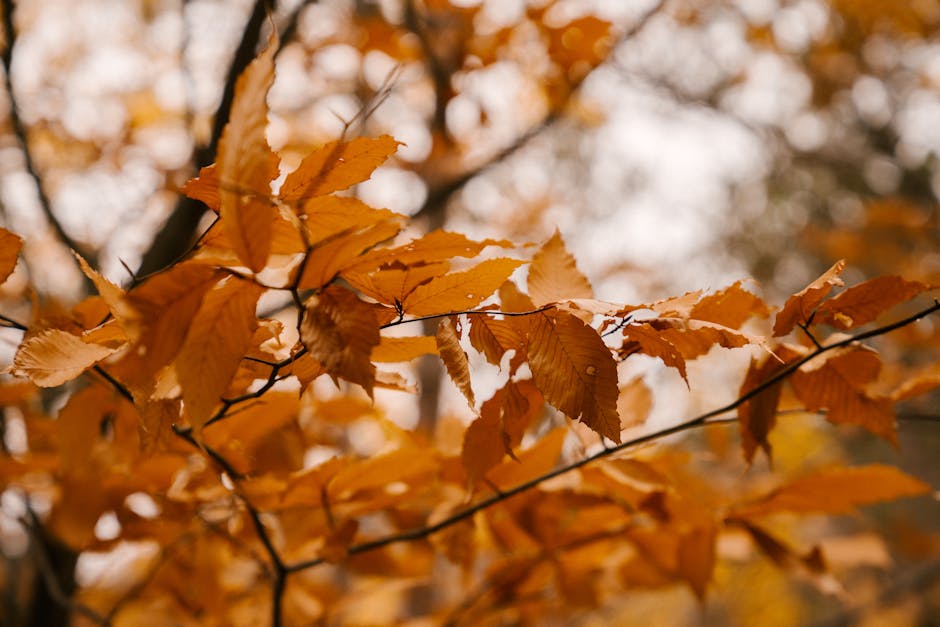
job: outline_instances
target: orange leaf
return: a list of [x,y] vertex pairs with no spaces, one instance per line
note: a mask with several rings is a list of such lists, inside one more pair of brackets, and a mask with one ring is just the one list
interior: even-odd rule
[[129,371],[134,380],[140,382],[148,380],[161,368],[169,363],[177,354],[206,293],[219,280],[220,275],[214,268],[186,263],[176,265],[164,272],[159,273],[128,293],[119,307],[120,315],[129,338],[137,344],[135,348],[128,356],[134,362]]
[[119,318],[122,312],[121,303],[124,298],[125,294],[124,290],[110,281],[89,265],[77,252],[73,251],[82,271],[95,286],[103,300],[107,305],[112,314]]
[[401,228],[396,222],[384,221],[357,231],[344,232],[316,245],[308,255],[306,261],[302,266],[302,273],[299,284],[300,289],[317,289],[327,284],[338,274],[355,263],[364,251],[396,235]]
[[708,583],[711,579],[715,564],[717,531],[714,525],[703,525],[694,528],[680,536],[678,547],[678,573],[691,587],[699,599],[704,599]]
[[438,351],[450,377],[466,398],[471,407],[475,405],[474,394],[471,386],[468,357],[460,345],[459,330],[455,327],[460,323],[453,317],[445,317],[440,320],[436,339]]
[[568,252],[557,228],[555,233],[539,250],[534,256],[530,265],[527,283],[528,292],[535,305],[539,306],[563,300],[580,298],[593,299],[593,291],[589,281],[577,268],[575,258]]
[[639,425],[645,422],[651,410],[653,401],[652,393],[642,377],[636,377],[620,388],[617,405],[618,410],[623,426],[628,427]]
[[840,514],[852,512],[856,507],[893,499],[931,493],[931,486],[891,466],[875,464],[861,467],[827,469],[816,472],[780,487],[755,503],[735,512],[736,517],[758,517],[783,512]]
[[35,384],[42,387],[55,387],[79,376],[88,368],[116,351],[117,347],[85,342],[79,337],[58,329],[46,329],[25,339],[18,348],[9,371],[14,375],[27,377]]
[[733,329],[739,329],[744,322],[752,316],[765,317],[769,315],[770,309],[760,298],[741,287],[741,282],[739,281],[723,290],[704,297],[693,307],[690,313],[691,318],[715,323]]
[[[742,445],[745,458],[748,464],[752,463],[757,447],[762,448],[770,461],[772,457],[772,448],[768,440],[768,435],[775,426],[782,385],[779,381],[738,406],[737,412]],[[762,362],[752,359],[739,392],[739,397],[742,397],[762,384],[782,369],[785,365],[772,356],[768,356]]]
[[519,454],[517,459],[507,459],[488,473],[488,477],[493,483],[501,488],[508,489],[519,485],[540,476],[553,469],[557,463],[565,440],[567,429],[557,427],[542,437],[528,449]]
[[270,199],[270,183],[278,174],[278,159],[268,145],[265,134],[268,120],[267,93],[274,80],[274,56],[278,48],[276,36],[272,36],[265,49],[249,65],[237,81],[229,121],[220,138],[216,165],[218,170],[221,220],[224,232],[238,258],[254,271],[259,271],[265,266],[270,249],[272,228],[276,208]]
[[488,239],[481,241],[470,240],[462,234],[444,231],[439,229],[429,233],[402,246],[372,252],[363,259],[363,263],[376,267],[387,264],[401,264],[407,266],[447,261],[455,257],[476,257],[486,246],[499,246],[508,249],[514,245],[506,240],[496,240]]
[[380,343],[379,326],[372,306],[359,299],[355,294],[344,288],[333,285],[308,300],[300,331],[302,340],[313,359],[317,360],[334,379],[340,377],[362,386],[371,397],[375,379],[375,367],[371,361],[372,350]]
[[141,451],[144,455],[152,455],[166,450],[174,437],[171,425],[179,421],[181,410],[179,399],[158,399],[144,403],[140,413],[139,436]]
[[376,138],[360,137],[347,142],[330,142],[304,158],[298,168],[289,174],[280,189],[279,196],[282,200],[289,203],[304,199],[328,194],[346,189],[369,178],[374,170],[396,151],[400,143],[390,136],[384,135]]
[[626,325],[623,330],[623,335],[627,338],[622,349],[626,356],[635,352],[640,352],[661,359],[665,365],[676,369],[686,382],[687,377],[685,360],[681,352],[668,340],[664,338],[660,332],[649,324],[645,323],[634,323]]
[[510,373],[514,373],[516,369],[525,359],[525,344],[524,339],[517,331],[516,327],[509,320],[498,320],[488,315],[473,316],[470,322],[469,338],[474,348],[484,354],[489,362],[496,365],[500,365],[505,353],[511,350],[515,352],[509,365]]
[[297,358],[281,371],[286,376],[294,375],[300,381],[302,391],[306,389],[313,381],[321,375],[326,373],[325,368],[315,359],[308,353],[305,353]]
[[787,334],[798,324],[803,324],[807,323],[815,310],[825,298],[834,286],[840,286],[844,283],[838,276],[844,269],[846,265],[845,260],[840,260],[821,276],[804,289],[789,297],[783,307],[777,314],[773,330],[774,337],[779,337]]
[[419,316],[465,310],[474,307],[488,297],[505,282],[515,269],[524,263],[519,260],[504,258],[497,258],[482,262],[468,270],[449,274],[436,278],[425,284],[418,286],[402,303],[404,311],[412,315]]
[[818,309],[814,323],[827,323],[844,331],[874,321],[881,313],[926,291],[930,290],[933,286],[914,281],[909,281],[897,276],[881,276],[849,288],[822,304]]
[[5,282],[15,268],[18,256],[23,244],[22,239],[13,233],[4,228],[0,228],[0,283]]
[[874,351],[863,347],[849,347],[844,350],[837,351],[822,362],[813,360],[791,375],[790,382],[800,401],[811,411],[828,409],[827,420],[837,424],[845,423],[859,425],[895,444],[897,443],[892,403],[890,399],[871,395],[867,388],[877,377],[881,367],[880,359]]
[[256,305],[264,289],[252,282],[230,277],[207,293],[198,312],[190,322],[189,331],[176,359],[176,370],[181,387],[186,413],[192,426],[198,430],[209,417],[234,376],[240,361],[248,350],[253,333],[257,325]]
[[372,351],[371,360],[378,363],[410,361],[425,354],[438,354],[436,338],[428,336],[404,337],[394,337],[382,336],[379,343]]
[[344,231],[362,229],[386,221],[397,221],[404,217],[387,209],[376,209],[353,197],[337,196],[320,196],[305,202],[303,206],[305,217],[305,222],[309,243],[315,244]]
[[493,403],[488,402],[483,405],[480,416],[469,425],[464,435],[461,458],[469,480],[471,488],[477,484],[487,471],[500,463],[509,449],[506,434],[502,426],[499,406]]
[[188,197],[202,202],[215,213],[219,213],[221,205],[221,199],[219,191],[219,184],[218,169],[216,164],[212,164],[201,168],[197,178],[191,179],[185,183],[181,189],[182,193]]
[[574,420],[580,420],[597,433],[616,442],[620,443],[620,422],[617,412],[618,385],[616,364],[609,350],[595,330],[573,315],[564,311],[549,310],[532,315],[527,341],[528,358],[535,383],[548,402]]
[[340,470],[328,483],[327,490],[331,501],[347,501],[362,496],[366,493],[377,490],[385,491],[389,484],[399,482],[406,484],[414,484],[426,481],[428,476],[437,470],[438,461],[425,452],[409,448],[402,448],[387,454],[374,457],[348,466]]
[[891,397],[894,401],[905,400],[924,394],[940,386],[940,363],[934,363],[910,375],[892,392]]
[[[432,264],[409,266],[403,269],[393,268],[380,270],[372,274],[366,274],[344,271],[343,278],[362,292],[381,302],[392,305],[396,302],[402,302],[418,286],[446,273],[451,267],[446,261]],[[363,264],[357,263],[354,267],[363,267]]]
[[681,354],[687,360],[694,359],[705,354],[716,345],[726,348],[742,347],[759,340],[715,323],[691,319],[687,320],[679,319],[657,319],[649,323],[660,330],[661,338],[671,343]]

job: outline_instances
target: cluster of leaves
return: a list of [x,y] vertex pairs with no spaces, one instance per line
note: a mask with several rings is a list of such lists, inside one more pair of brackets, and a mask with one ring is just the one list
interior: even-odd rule
[[[391,137],[341,139],[320,147],[286,175],[266,140],[266,94],[274,79],[273,40],[239,79],[230,122],[220,140],[217,160],[183,189],[217,213],[216,220],[185,259],[124,289],[78,259],[99,293],[65,312],[37,306],[29,325],[2,318],[25,333],[8,372],[29,380],[0,383],[0,400],[21,415],[26,444],[0,458],[0,486],[23,495],[33,515],[23,520],[79,553],[107,552],[126,542],[138,549],[120,576],[86,582],[68,602],[83,618],[99,624],[133,624],[159,615],[165,622],[243,624],[354,620],[363,606],[378,623],[424,613],[453,622],[538,620],[549,613],[594,606],[623,589],[685,584],[703,598],[716,565],[716,543],[720,533],[742,532],[777,565],[807,572],[823,585],[830,585],[820,551],[804,554],[775,535],[764,522],[775,513],[843,513],[868,503],[929,492],[928,485],[887,465],[826,469],[759,493],[737,494],[703,489],[670,451],[636,452],[637,446],[738,412],[744,454],[749,463],[760,449],[769,457],[782,386],[788,381],[802,407],[895,441],[893,403],[940,385],[935,367],[890,389],[879,377],[880,356],[860,343],[939,310],[938,303],[905,320],[851,336],[840,333],[875,321],[883,312],[932,288],[897,277],[876,278],[829,297],[845,264],[839,263],[776,310],[771,336],[784,339],[800,328],[798,343],[764,339],[743,328],[775,311],[741,283],[710,293],[695,292],[646,304],[624,305],[598,300],[557,233],[531,254],[507,241],[477,241],[441,230],[410,240],[401,237],[405,218],[339,193],[367,179],[398,147]],[[649,413],[651,393],[641,379],[621,381],[620,364],[641,353],[658,359],[687,379],[687,364],[715,348],[757,347],[737,401],[672,426],[634,435]],[[455,436],[433,438],[404,428],[373,401],[378,389],[410,390],[399,364],[436,354],[476,417]],[[432,588],[439,554],[455,565],[472,590],[463,598],[408,603],[406,592]],[[0,230],[0,278],[13,272],[21,241]],[[499,370],[498,384],[486,392],[473,382],[477,359]],[[566,445],[577,422],[600,437],[584,451]],[[40,388],[62,389],[64,404],[54,417],[42,409]],[[434,336],[394,334],[428,320],[438,320]],[[324,374],[337,384],[337,392],[317,381]],[[276,309],[286,316],[258,315],[268,306]]]

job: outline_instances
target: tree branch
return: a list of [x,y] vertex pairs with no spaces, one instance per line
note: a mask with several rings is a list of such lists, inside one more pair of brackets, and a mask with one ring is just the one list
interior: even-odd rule
[[[940,300],[933,305],[913,315],[891,324],[860,333],[841,341],[818,348],[800,359],[790,363],[776,374],[730,403],[680,423],[637,437],[578,460],[558,467],[546,473],[482,500],[434,524],[361,543],[348,548],[347,552],[350,556],[371,551],[398,543],[422,539],[467,519],[492,506],[531,489],[549,480],[625,450],[708,424],[709,420],[731,411],[767,389],[791,376],[798,368],[819,355],[870,338],[883,335],[912,323],[940,310]],[[295,572],[316,566],[325,562],[324,558],[316,558],[287,566],[288,572]]]

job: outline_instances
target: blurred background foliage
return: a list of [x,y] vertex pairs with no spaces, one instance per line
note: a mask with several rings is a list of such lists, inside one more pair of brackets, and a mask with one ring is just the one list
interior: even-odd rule
[[[234,77],[274,26],[280,36],[268,142],[289,160],[335,137],[358,112],[369,111],[362,134],[390,133],[405,144],[392,162],[354,192],[368,202],[413,215],[415,230],[444,227],[474,236],[540,241],[559,228],[601,298],[638,303],[751,275],[776,303],[843,257],[849,259],[848,284],[883,273],[940,283],[940,159],[940,0],[374,0],[34,0],[4,1],[5,75],[0,133],[0,222],[26,237],[25,262],[0,293],[2,311],[16,316],[30,282],[41,296],[74,303],[86,288],[67,248],[76,248],[118,283],[170,264],[208,224],[199,205],[181,197],[179,187],[212,159]],[[640,621],[677,624],[932,624],[940,618],[940,512],[934,503],[871,509],[865,518],[786,527],[787,534],[810,545],[838,527],[842,544],[831,549],[852,598],[844,607],[792,573],[774,570],[729,539],[714,595],[702,610],[686,590],[630,594],[577,616],[585,624]],[[818,419],[794,416],[776,434],[777,471],[790,472],[842,458],[891,461],[940,486],[936,423],[902,420],[900,454],[866,436],[820,428]],[[880,342],[890,359],[909,366],[936,364],[940,350],[940,328],[928,318]],[[714,427],[684,443],[707,472],[739,477],[742,469],[731,428]],[[936,412],[937,396],[910,407],[910,418]],[[714,394],[701,392],[685,405],[715,406]],[[676,413],[677,405],[657,399],[660,413]],[[7,363],[15,345],[6,341],[0,348]],[[868,533],[874,523],[888,542]]]

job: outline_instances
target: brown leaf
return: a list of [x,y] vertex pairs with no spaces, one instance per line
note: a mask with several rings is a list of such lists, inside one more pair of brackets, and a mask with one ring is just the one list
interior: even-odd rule
[[401,220],[403,216],[387,209],[376,209],[353,197],[328,195],[316,197],[303,203],[302,210],[309,243],[315,244],[345,231],[362,229],[383,222],[390,221],[395,222]]
[[741,280],[722,290],[704,297],[691,308],[690,317],[696,319],[715,323],[719,325],[733,329],[739,329],[744,322],[752,316],[767,317],[771,310],[760,298],[741,287]]
[[820,305],[814,323],[826,323],[843,330],[851,329],[875,320],[880,314],[894,306],[933,288],[933,286],[915,281],[908,281],[898,276],[882,276],[867,281],[847,289]]
[[[403,269],[399,268],[382,269],[372,274],[344,271],[343,275],[344,279],[363,293],[383,303],[391,305],[403,302],[416,287],[444,274],[450,269],[450,264],[446,262],[441,262],[424,265],[409,266]],[[363,267],[357,261],[356,267]]]
[[317,244],[307,256],[305,263],[301,266],[302,272],[298,287],[302,289],[318,289],[330,282],[337,275],[345,269],[355,264],[362,253],[376,245],[396,235],[401,227],[397,222],[383,221],[360,230],[354,230],[338,234]]
[[893,401],[906,400],[921,395],[940,387],[940,363],[933,363],[917,371],[906,377],[904,381],[892,392],[891,397]]
[[636,377],[620,388],[617,405],[623,428],[635,426],[642,424],[646,421],[652,407],[653,400],[652,393],[642,377]]
[[303,159],[298,168],[288,175],[280,189],[279,196],[283,201],[290,203],[343,190],[368,179],[374,170],[396,151],[400,143],[390,136],[384,135],[376,138],[360,137],[347,141],[336,141],[326,144]]
[[575,259],[567,250],[558,230],[554,234],[539,250],[533,257],[529,270],[527,285],[529,295],[537,306],[564,300],[582,298],[588,299],[593,298],[593,291],[589,281],[577,268]]
[[468,477],[471,489],[478,484],[486,472],[500,463],[509,449],[505,432],[502,425],[499,405],[488,402],[482,406],[480,416],[468,426],[464,436],[461,458]]
[[22,248],[23,242],[21,238],[4,228],[0,228],[0,283],[5,282],[15,268],[17,262],[17,258]]
[[893,443],[897,443],[892,400],[888,398],[872,395],[868,390],[869,385],[876,380],[881,367],[880,357],[873,351],[863,347],[848,347],[825,356],[825,361],[812,361],[802,367],[791,376],[790,382],[799,400],[811,411],[828,409],[827,420],[837,424],[853,424],[861,426]]
[[218,168],[216,164],[211,164],[200,169],[198,177],[191,179],[185,183],[181,189],[181,192],[188,197],[202,202],[215,213],[219,213],[221,205],[221,199],[219,191],[219,185]]
[[471,384],[468,358],[460,344],[460,335],[457,327],[459,323],[455,317],[446,317],[441,319],[436,337],[438,352],[444,364],[451,379],[467,400],[471,407],[475,405],[474,395]]
[[180,399],[157,399],[145,403],[140,411],[139,439],[142,454],[149,456],[166,450],[175,436],[172,430],[172,425],[179,420],[181,412]]
[[91,343],[86,343],[79,337],[58,329],[46,329],[24,340],[14,356],[13,363],[9,370],[12,375],[28,377],[34,384],[43,387],[55,387],[75,378],[82,374],[86,369],[115,352],[117,347]]
[[815,310],[829,293],[834,286],[840,286],[844,283],[838,276],[844,269],[846,265],[845,260],[840,260],[822,275],[801,291],[789,297],[783,307],[777,314],[773,330],[774,337],[778,337],[788,334],[796,325],[807,323]]
[[735,517],[754,518],[782,512],[803,514],[808,513],[842,514],[852,512],[857,507],[883,501],[931,493],[931,486],[891,466],[875,464],[861,467],[824,469],[796,480],[778,488],[760,500],[735,512]]
[[375,367],[371,361],[372,350],[380,343],[379,326],[372,306],[359,299],[353,292],[332,284],[318,295],[313,296],[307,301],[305,313],[300,330],[302,340],[312,358],[319,362],[334,379],[339,377],[361,385],[371,397],[375,380]]
[[715,323],[691,319],[687,320],[666,318],[649,321],[651,325],[659,330],[661,338],[669,342],[680,352],[684,359],[689,360],[694,359],[707,353],[716,345],[726,348],[733,348],[742,347],[752,343],[760,343],[759,338],[755,338]]
[[595,330],[573,315],[564,311],[549,310],[532,315],[527,342],[528,359],[535,383],[548,402],[574,420],[580,420],[597,433],[616,442],[620,443],[620,421],[617,413],[618,383],[616,364],[608,348]]
[[[738,420],[744,456],[748,464],[752,463],[758,447],[764,450],[768,460],[772,460],[772,448],[768,440],[769,433],[775,427],[778,406],[782,389],[782,381],[766,388],[740,405],[737,410]],[[740,398],[758,387],[777,373],[786,365],[771,354],[760,361],[752,359],[744,380],[739,391]]]
[[257,325],[256,305],[264,289],[250,281],[229,277],[207,293],[198,312],[190,321],[189,330],[177,357],[175,366],[181,387],[186,414],[191,425],[198,431],[209,417],[231,382],[241,360],[250,347],[251,338]]
[[125,294],[124,290],[110,281],[89,265],[85,259],[80,256],[77,252],[73,251],[82,271],[95,286],[103,300],[107,304],[108,308],[115,317],[120,317],[122,313],[121,304],[124,298]]
[[469,337],[472,347],[484,354],[488,361],[495,365],[500,365],[504,355],[509,350],[515,351],[509,366],[510,374],[514,373],[516,369],[526,358],[524,337],[518,333],[516,325],[506,319],[498,320],[488,315],[473,316],[470,322]]
[[238,258],[253,271],[258,272],[265,266],[271,245],[272,224],[276,213],[276,207],[270,199],[270,183],[278,174],[278,159],[268,145],[265,134],[268,120],[267,93],[274,80],[274,57],[278,47],[276,35],[272,35],[265,49],[248,66],[237,81],[229,120],[219,141],[216,167],[219,180],[220,214],[224,232]]
[[525,262],[507,258],[497,258],[481,262],[469,270],[449,274],[433,279],[429,282],[417,287],[402,303],[404,312],[412,315],[419,316],[465,310],[476,306],[502,285],[515,269]]
[[707,586],[711,579],[715,567],[717,530],[714,525],[704,525],[694,527],[679,537],[677,556],[678,573],[690,586],[700,600],[705,598]]
[[623,334],[626,339],[623,346],[624,356],[638,352],[661,359],[665,365],[676,369],[686,382],[687,378],[685,359],[682,354],[669,340],[664,338],[661,332],[646,322],[627,324],[623,330]]
[[378,363],[399,362],[410,361],[420,356],[428,354],[437,354],[438,350],[436,339],[430,336],[400,337],[381,336],[379,344],[372,350],[371,360]]

